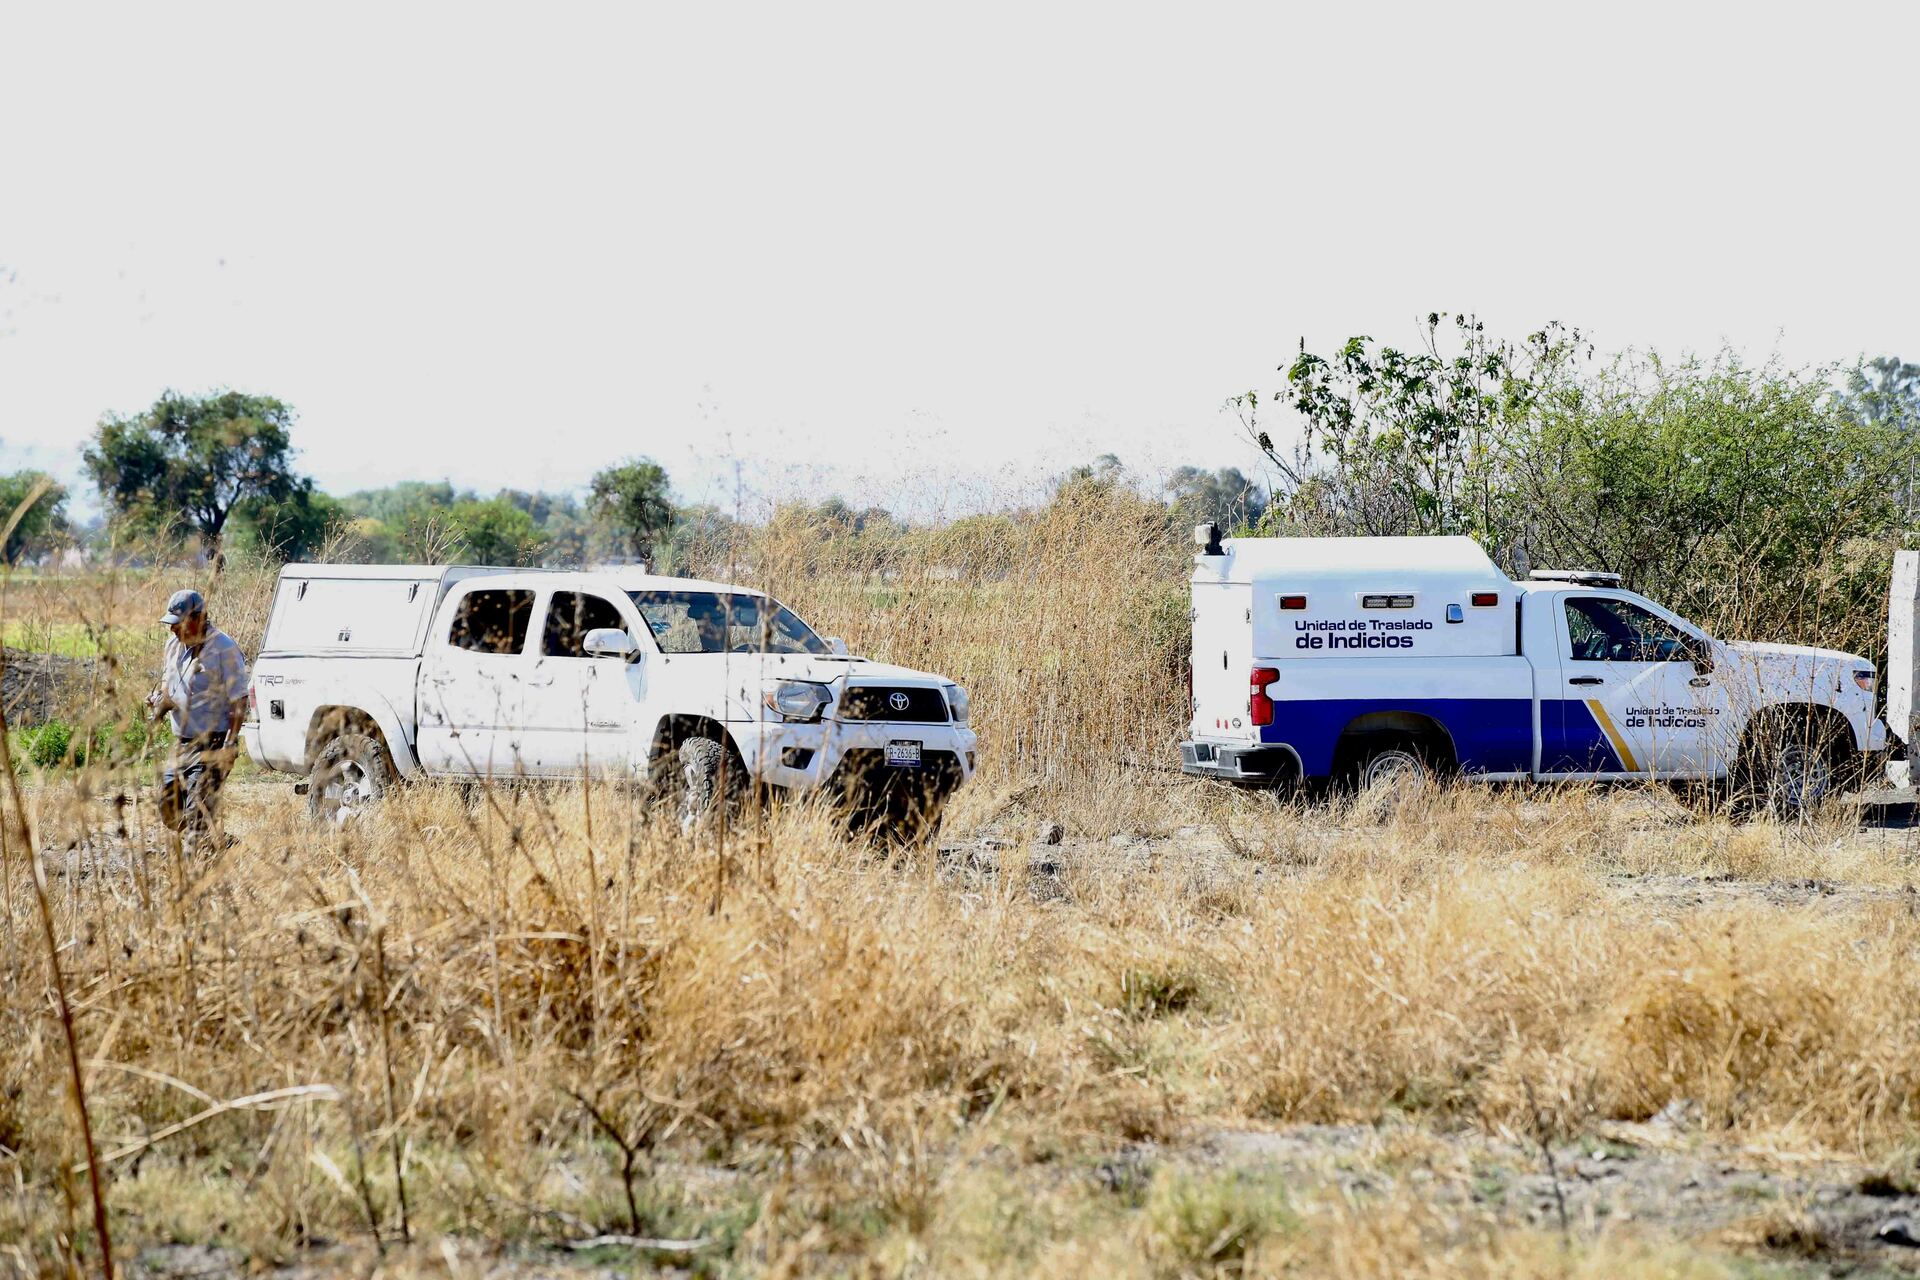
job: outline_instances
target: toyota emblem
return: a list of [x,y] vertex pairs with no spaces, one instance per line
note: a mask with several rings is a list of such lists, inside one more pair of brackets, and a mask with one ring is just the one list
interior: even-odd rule
[[895,691],[889,695],[888,704],[893,711],[900,712],[907,710],[910,705],[910,697],[903,691]]

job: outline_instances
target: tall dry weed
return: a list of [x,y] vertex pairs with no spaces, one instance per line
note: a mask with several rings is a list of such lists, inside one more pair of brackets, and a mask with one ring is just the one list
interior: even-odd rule
[[[1010,1181],[1145,1140],[1176,1146],[1214,1128],[1406,1116],[1420,1123],[1518,1134],[1648,1117],[1678,1101],[1721,1134],[1873,1154],[1907,1142],[1920,1098],[1914,967],[1920,924],[1899,892],[1915,865],[1912,841],[1698,819],[1664,799],[1632,793],[1449,789],[1385,805],[1308,806],[1212,789],[1160,769],[1184,718],[1182,551],[1147,503],[1092,489],[900,559],[873,559],[771,526],[744,573],[871,654],[949,673],[974,689],[984,765],[943,851],[904,858],[845,843],[818,812],[795,805],[684,839],[623,788],[405,786],[363,826],[316,831],[284,787],[242,776],[232,798],[236,846],[195,861],[166,844],[145,794],[151,760],[25,776],[114,1216],[133,1241],[211,1236],[271,1259],[325,1239],[581,1237],[615,1228],[710,1239],[701,1263],[753,1272],[946,1258],[942,1239],[989,1250],[969,1179],[997,1169]],[[1277,1216],[1261,1188],[1150,1190],[1105,1208],[1069,1197],[1021,1207],[1000,1272],[1123,1273],[1140,1266],[1285,1265],[1358,1274],[1415,1273],[1414,1239],[1473,1273],[1605,1274],[1609,1259],[1654,1275],[1667,1254],[1601,1250],[1554,1259],[1534,1236],[1461,1235],[1436,1222],[1397,1238],[1289,1201],[1302,1231],[1245,1227]],[[0,1233],[37,1266],[56,1266],[75,1142],[58,1093],[62,1045],[47,1011],[23,853],[11,842],[0,859],[0,1179]],[[86,607],[125,636],[175,574],[103,578]],[[215,613],[240,635],[264,619],[271,575],[230,572],[214,588]],[[130,656],[92,706],[110,724],[144,688],[147,670]],[[1734,889],[1813,876],[1845,879],[1860,901]],[[1067,823],[1062,844],[1028,844],[1040,817]]]

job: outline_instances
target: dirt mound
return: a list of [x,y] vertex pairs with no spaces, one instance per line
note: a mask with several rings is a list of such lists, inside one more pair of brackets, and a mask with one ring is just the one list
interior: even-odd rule
[[96,660],[25,651],[9,648],[4,652],[4,670],[0,672],[0,706],[4,706],[6,722],[11,727],[21,727],[43,723],[49,720],[75,718],[93,678]]

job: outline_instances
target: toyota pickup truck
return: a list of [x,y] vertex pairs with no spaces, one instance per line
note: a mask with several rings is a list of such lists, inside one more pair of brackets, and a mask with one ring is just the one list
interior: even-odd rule
[[322,821],[347,821],[398,780],[419,776],[473,780],[614,778],[641,780],[672,797],[684,824],[749,782],[787,793],[827,790],[862,823],[931,833],[948,798],[974,771],[976,746],[965,690],[944,677],[852,657],[763,591],[622,569],[573,572],[458,566],[289,564],[282,569],[253,675],[242,741],[249,755],[270,769],[306,775],[309,809]]
[[1442,773],[1479,781],[1652,779],[1756,798],[1777,813],[1799,813],[1862,776],[1866,760],[1888,748],[1888,729],[1876,714],[1876,668],[1861,656],[1827,649],[1721,640],[1602,572],[1537,572],[1518,582],[1500,570],[1476,541],[1465,537],[1222,538],[1212,526],[1200,526],[1192,581],[1192,723],[1180,750],[1185,772],[1257,785],[1332,778],[1362,787]]

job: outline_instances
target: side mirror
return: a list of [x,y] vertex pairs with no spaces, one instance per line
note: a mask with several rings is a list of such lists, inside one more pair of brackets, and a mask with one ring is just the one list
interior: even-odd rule
[[603,627],[589,630],[583,641],[583,648],[588,655],[594,657],[614,657],[630,659],[637,654],[637,647],[631,635],[623,629]]
[[834,636],[824,638],[829,650],[835,656],[847,657],[850,653],[848,645],[844,638]]

